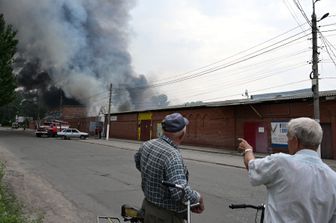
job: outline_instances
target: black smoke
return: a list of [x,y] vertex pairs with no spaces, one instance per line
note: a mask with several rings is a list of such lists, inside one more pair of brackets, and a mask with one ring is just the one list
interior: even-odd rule
[[167,97],[160,97],[158,92],[151,88],[144,75],[139,75],[133,71],[131,57],[128,51],[130,27],[128,23],[130,19],[129,11],[135,6],[135,0],[101,0],[97,1],[83,0],[47,0],[43,1],[37,0],[0,0],[0,9],[8,23],[12,24],[18,31],[17,36],[19,40],[16,68],[18,81],[26,90],[35,90],[42,94],[45,102],[53,106],[57,104],[57,95],[64,94],[65,100],[72,99],[75,104],[83,104],[90,107],[91,113],[97,114],[100,107],[107,104],[109,85],[113,83],[113,90],[112,109],[117,110],[146,109],[169,104]]
[[53,82],[48,72],[41,70],[38,60],[28,62],[22,65],[22,60],[17,59],[15,64],[19,67],[23,67],[17,73],[17,80],[18,86],[20,86],[25,94],[27,99],[31,100],[35,97],[34,101],[42,106],[46,107],[53,110],[61,105],[82,105],[80,102],[73,98],[67,98],[61,88],[57,88]]

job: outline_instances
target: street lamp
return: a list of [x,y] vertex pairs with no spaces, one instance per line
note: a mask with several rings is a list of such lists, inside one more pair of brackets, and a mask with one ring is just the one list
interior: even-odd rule
[[317,34],[318,30],[317,26],[317,22],[321,21],[329,15],[329,13],[324,14],[319,20],[316,19],[315,8],[315,3],[320,0],[313,1],[313,5],[312,22],[312,45],[313,43],[312,52],[312,71],[310,75],[310,78],[312,81],[313,100],[314,104],[314,119],[319,122],[320,122],[320,118],[319,97],[319,90],[318,75],[319,77],[318,70],[318,61],[319,63],[318,55]]
[[[312,50],[312,71],[310,75],[310,79],[312,80],[313,102],[314,106],[314,119],[318,122],[320,122],[320,118],[319,97],[319,86],[318,75],[319,77],[318,70],[318,63],[319,61],[318,56],[317,35],[318,30],[317,26],[317,22],[321,21],[329,15],[329,13],[324,14],[319,20],[316,19],[315,8],[315,3],[320,0],[313,1],[313,5],[312,22],[312,45],[313,43]],[[317,151],[321,158],[321,150],[319,145],[318,151]]]

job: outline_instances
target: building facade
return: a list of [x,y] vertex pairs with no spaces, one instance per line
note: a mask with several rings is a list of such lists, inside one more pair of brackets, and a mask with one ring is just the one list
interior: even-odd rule
[[[190,122],[184,144],[212,147],[218,148],[220,150],[236,150],[238,143],[237,138],[242,137],[248,140],[255,149],[256,152],[267,153],[284,152],[288,152],[286,136],[287,123],[291,118],[302,117],[314,117],[313,108],[312,94],[308,92],[294,92],[296,93],[286,94],[264,95],[263,97],[212,103],[208,103],[191,107],[171,107],[164,109],[116,113],[111,114],[109,137],[144,141],[150,139],[158,137],[162,133],[161,122],[165,115],[175,112],[179,112],[189,119]],[[320,92],[320,122],[324,132],[323,141],[321,147],[321,152],[322,158],[331,159],[336,159],[336,91]]]

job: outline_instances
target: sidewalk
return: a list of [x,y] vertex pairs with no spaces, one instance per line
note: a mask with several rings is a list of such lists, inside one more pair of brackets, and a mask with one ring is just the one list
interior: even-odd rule
[[[202,147],[185,145],[181,145],[180,147],[182,155],[185,159],[215,164],[219,165],[230,166],[238,168],[245,168],[242,157],[238,152],[234,151],[208,147]],[[98,139],[90,138],[88,139],[83,141],[83,142],[103,145],[123,149],[137,151],[142,142],[140,141],[122,139],[110,138],[109,140],[103,139]],[[328,165],[336,172],[336,160],[332,160],[324,159],[323,161]],[[259,158],[265,157],[268,154],[262,154],[258,153],[254,155]]]

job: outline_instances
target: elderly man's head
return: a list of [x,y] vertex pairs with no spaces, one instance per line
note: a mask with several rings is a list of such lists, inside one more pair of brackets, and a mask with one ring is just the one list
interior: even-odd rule
[[289,152],[290,154],[294,154],[301,149],[308,149],[317,150],[319,145],[321,144],[323,133],[322,129],[319,123],[311,118],[302,117],[300,118],[292,119],[288,124],[288,131],[287,135],[288,139],[288,146]]
[[166,116],[163,120],[161,124],[162,124],[162,128],[164,132],[164,134],[170,138],[176,143],[178,144],[181,143],[186,133],[186,127],[189,123],[188,119],[184,117],[179,113],[174,113]]

